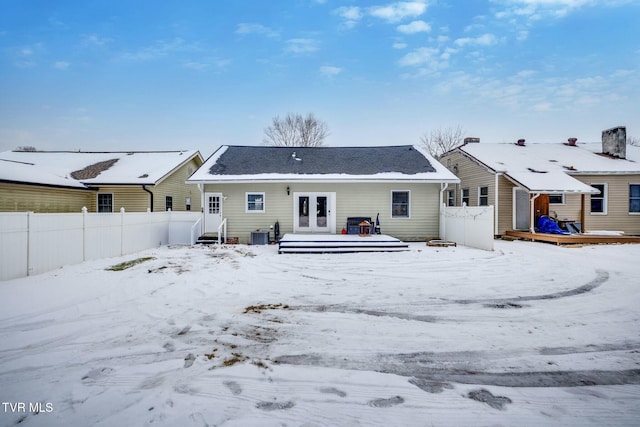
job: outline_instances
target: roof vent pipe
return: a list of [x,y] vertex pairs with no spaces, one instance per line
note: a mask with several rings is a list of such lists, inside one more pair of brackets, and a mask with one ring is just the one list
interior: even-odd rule
[[572,146],[576,146],[577,140],[577,138],[573,137],[572,138],[568,138],[568,142],[567,145]]
[[525,146],[525,139],[520,139],[518,140],[516,145],[521,146]]

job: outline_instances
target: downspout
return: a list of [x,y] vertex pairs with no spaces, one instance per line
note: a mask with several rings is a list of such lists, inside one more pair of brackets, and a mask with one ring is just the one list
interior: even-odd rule
[[495,173],[495,179],[494,212],[494,236],[497,236],[499,233],[499,176],[502,176],[502,173]]
[[153,205],[154,207],[154,197],[153,193],[149,190],[147,189],[145,184],[143,184],[142,187],[142,189],[146,192],[150,194],[150,212],[153,212],[154,210]]
[[535,218],[534,205],[535,199],[541,195],[540,193],[534,193],[533,197],[530,200],[530,229],[531,233],[536,234],[535,229]]
[[446,239],[445,235],[446,229],[444,215],[444,211],[443,213],[444,208],[443,195],[445,191],[449,184],[442,182],[441,185],[439,204],[439,239]]

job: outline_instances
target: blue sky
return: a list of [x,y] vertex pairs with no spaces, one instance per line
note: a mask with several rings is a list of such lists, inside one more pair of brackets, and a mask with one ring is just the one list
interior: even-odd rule
[[629,135],[640,136],[640,1],[548,0],[430,0],[405,2],[317,0],[124,1],[0,0],[0,151],[28,145],[41,149],[126,150],[199,149],[206,156],[221,144],[257,145],[262,142],[264,128],[278,115],[312,112],[331,129],[325,144],[335,146],[418,144],[421,135],[433,129],[460,126],[467,136],[479,136],[483,142],[508,142],[523,138],[531,142],[559,142],[575,136],[581,141],[599,141],[601,130],[625,124]]

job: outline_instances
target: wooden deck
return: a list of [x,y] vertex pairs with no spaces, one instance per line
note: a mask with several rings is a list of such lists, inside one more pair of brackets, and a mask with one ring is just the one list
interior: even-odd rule
[[341,253],[364,252],[390,252],[405,251],[409,249],[408,244],[396,238],[386,235],[371,235],[367,236],[351,235],[317,234],[297,234],[287,233],[280,239],[278,253]]
[[539,233],[532,233],[528,231],[524,231],[506,230],[506,236],[514,237],[526,240],[547,242],[559,245],[582,244],[602,244],[625,243],[640,243],[640,236],[599,235],[591,234],[578,234],[566,235]]

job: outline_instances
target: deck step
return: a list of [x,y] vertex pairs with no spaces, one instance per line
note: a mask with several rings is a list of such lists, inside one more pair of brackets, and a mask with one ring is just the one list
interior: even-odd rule
[[390,236],[379,235],[364,237],[348,235],[304,235],[286,234],[279,242],[278,253],[343,253],[366,252],[396,252],[409,250],[408,244]]

